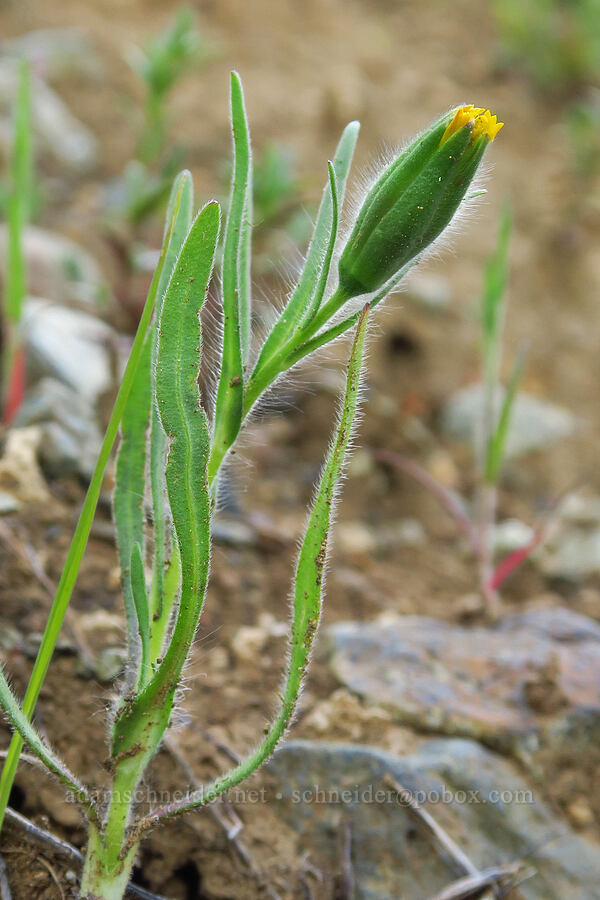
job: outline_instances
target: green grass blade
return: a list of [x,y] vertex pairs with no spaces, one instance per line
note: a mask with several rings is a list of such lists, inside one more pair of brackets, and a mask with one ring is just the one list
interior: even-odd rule
[[27,279],[26,262],[23,249],[23,233],[31,214],[33,183],[33,166],[30,69],[27,61],[23,60],[19,64],[17,91],[14,113],[14,124],[10,186],[7,202],[7,239],[3,307],[4,340],[2,366],[2,402],[3,412],[7,420],[15,413],[21,398],[13,394],[20,394],[22,390],[17,383],[19,374],[17,370],[21,344],[19,332],[23,306],[27,291]]
[[272,753],[292,720],[321,614],[324,576],[329,531],[336,497],[359,403],[361,374],[368,317],[368,305],[362,312],[356,331],[348,368],[346,389],[342,403],[337,429],[324,466],[297,563],[293,605],[292,632],[290,642],[288,668],[279,713],[258,748],[231,771],[200,790],[191,793],[184,799],[152,811],[135,830],[136,840],[160,819],[174,816],[199,806],[208,804],[252,774]]
[[237,436],[241,427],[243,408],[244,366],[249,356],[251,324],[251,299],[250,268],[252,169],[250,139],[241,81],[238,74],[233,72],[231,76],[231,116],[234,156],[229,206],[224,236],[222,275],[223,309],[223,340],[221,370],[218,384],[213,429],[213,442],[214,452],[210,475],[214,477],[223,457]]
[[[99,453],[98,458],[82,508],[48,618],[38,653],[33,668],[23,702],[23,712],[28,721],[32,717],[54,650],[72,593],[88,539],[102,485],[105,469],[114,445],[124,410],[135,375],[154,308],[168,244],[166,239],[149,291],[130,354]],[[0,778],[0,830],[2,826],[23,743],[22,738],[17,733],[12,739]],[[167,232],[171,236],[172,223]]]
[[360,127],[358,122],[351,122],[344,130],[337,148],[332,164],[335,179],[333,183],[331,176],[324,190],[307,256],[300,279],[286,306],[263,346],[253,373],[253,379],[265,367],[287,341],[304,318],[309,309],[313,315],[318,306],[313,300],[320,289],[324,270],[331,262],[329,250],[332,244],[332,234],[335,224],[335,206],[341,207],[344,199],[347,180]]
[[[150,457],[150,475],[153,515],[153,564],[150,597],[152,621],[161,618],[164,590],[164,571],[166,555],[166,520],[164,471],[166,459],[166,436],[163,431],[157,411],[153,402],[151,414]],[[158,290],[157,311],[153,319],[152,338],[153,370],[155,372],[158,337],[157,326],[165,293],[180,251],[191,225],[193,213],[194,194],[192,176],[188,171],[183,171],[174,182],[168,206],[167,222],[172,223],[172,232],[169,236],[165,261]]]
[[510,429],[515,402],[522,377],[526,355],[526,351],[522,350],[515,361],[506,390],[498,422],[492,437],[488,444],[484,476],[487,483],[493,484],[497,482],[500,470],[504,459],[506,443]]
[[30,217],[32,198],[33,174],[31,127],[31,93],[29,64],[23,60],[19,66],[17,93],[14,118],[14,131],[11,172],[11,188],[8,204],[8,260],[5,289],[6,295],[6,313],[10,321],[16,325],[20,322],[23,302],[26,292],[26,281],[25,262],[22,249],[22,231]]
[[175,624],[167,651],[153,678],[133,702],[124,704],[114,726],[112,751],[119,756],[138,744],[149,756],[154,752],[169,721],[175,691],[196,630],[205,595],[210,559],[210,506],[207,472],[210,443],[210,433],[206,414],[201,405],[198,381],[201,358],[200,311],[205,300],[212,271],[219,230],[219,205],[212,201],[199,213],[185,241],[166,293],[160,321],[156,376],[156,399],[162,426],[169,439],[169,452],[166,473],[167,490],[177,547],[181,560],[181,591]]

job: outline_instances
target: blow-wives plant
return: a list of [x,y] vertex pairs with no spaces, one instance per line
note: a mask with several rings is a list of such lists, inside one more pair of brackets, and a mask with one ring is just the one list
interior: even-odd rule
[[[80,802],[90,829],[81,887],[81,897],[117,900],[123,896],[142,838],[165,819],[205,806],[250,775],[270,756],[292,720],[321,614],[324,572],[332,509],[356,415],[369,311],[397,284],[405,271],[450,222],[467,191],[486,148],[500,126],[489,112],[469,106],[445,114],[385,169],[368,194],[348,238],[339,240],[339,215],[358,130],[357,122],[346,127],[332,162],[303,271],[280,316],[255,359],[252,347],[251,271],[252,169],[249,135],[240,79],[232,74],[231,96],[234,160],[229,208],[223,231],[223,257],[220,265],[223,311],[222,354],[214,409],[210,419],[198,387],[202,340],[199,315],[211,281],[219,239],[220,209],[211,201],[193,218],[192,177],[185,171],[176,180],[171,197],[162,252],[107,433],[23,705],[18,703],[4,675],[0,675],[0,701],[16,732],[0,784],[0,798],[5,805],[23,741]],[[211,522],[221,468],[253,406],[272,384],[300,360],[351,329],[354,333],[338,421],[316,491],[295,570],[287,667],[278,712],[257,748],[232,769],[184,798],[147,811],[135,809],[136,790],[169,725],[175,698],[203,608],[209,574]],[[120,422],[121,438],[116,465],[114,508],[126,614],[129,665],[110,721],[110,789],[106,805],[66,767],[30,722],[85,546],[103,472]],[[147,544],[145,496],[151,508],[151,540]]]

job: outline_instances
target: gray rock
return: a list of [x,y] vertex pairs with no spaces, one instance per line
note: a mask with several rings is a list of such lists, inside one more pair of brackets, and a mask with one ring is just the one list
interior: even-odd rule
[[[402,759],[372,747],[297,741],[288,743],[278,750],[268,766],[267,794],[278,814],[299,833],[302,852],[309,852],[312,864],[323,871],[326,882],[340,869],[340,837],[348,825],[351,838],[351,857],[355,882],[354,900],[423,900],[449,885],[459,874],[437,845],[421,830],[392,787],[393,781],[412,793],[480,869],[525,857],[537,873],[519,887],[524,900],[597,900],[600,896],[600,855],[598,846],[574,834],[568,825],[552,813],[539,796],[539,791],[522,779],[510,763],[469,740],[426,740],[415,753]],[[332,896],[332,884],[325,884],[322,896]]]
[[[73,241],[61,235],[31,225],[25,230],[23,243],[28,275],[28,285],[30,293],[64,305],[72,304],[95,308],[101,303],[105,302],[109,295],[109,291],[97,262],[87,251]],[[4,266],[6,254],[7,230],[6,225],[0,225],[0,266]]]
[[235,518],[219,512],[214,518],[212,524],[212,536],[215,542],[225,546],[236,547],[250,547],[256,545],[258,537],[254,528],[249,524],[239,518]]
[[560,514],[562,520],[574,523],[581,526],[587,526],[600,525],[600,497],[579,492],[575,492],[566,496],[560,505]]
[[10,651],[22,645],[23,640],[23,636],[11,623],[4,619],[0,619],[0,651]]
[[2,490],[0,490],[0,515],[8,514],[16,511],[20,505],[16,497],[12,494]]
[[452,300],[452,288],[449,280],[440,275],[422,272],[417,269],[413,273],[408,275],[405,290],[408,298],[428,311],[436,313],[446,311]]
[[[542,401],[532,396],[520,391],[514,404],[512,420],[506,446],[506,458],[514,458],[533,451],[545,449],[560,439],[572,435],[578,426],[577,420],[570,412],[557,406]],[[484,397],[483,385],[477,384],[462,389],[452,396],[442,414],[442,428],[451,437],[476,445],[479,438],[479,430],[482,417]],[[498,388],[495,408],[500,409],[504,394],[503,388]]]
[[580,581],[590,576],[600,573],[600,528],[587,529],[572,527],[565,530],[556,536],[548,550],[540,559],[539,565],[542,572],[549,577],[558,577],[573,581]]
[[118,647],[108,647],[102,649],[98,654],[95,664],[95,674],[99,681],[106,683],[111,682],[120,675],[124,668],[127,661],[127,655],[125,649]]
[[517,519],[508,519],[495,525],[493,532],[493,549],[495,555],[503,556],[523,547],[527,545],[533,538],[535,533],[534,529]]
[[[81,172],[86,171],[95,163],[98,155],[98,145],[95,136],[70,111],[62,99],[41,78],[36,78],[32,93],[32,119],[34,124],[36,143],[40,150],[49,154],[65,167]],[[12,110],[17,83],[18,61],[11,59],[2,59],[0,63],[0,143],[6,153],[12,142]]]
[[584,617],[566,610],[532,610],[524,616],[509,616],[494,627],[465,628],[426,618],[411,616],[370,623],[345,622],[334,625],[327,631],[332,671],[341,683],[359,695],[390,710],[400,722],[439,733],[475,738],[493,747],[513,753],[527,764],[535,765],[537,751],[563,752],[553,742],[560,730],[554,727],[583,710],[591,711],[600,723],[600,625]]
[[27,393],[15,423],[16,427],[39,425],[42,433],[38,451],[39,460],[45,472],[52,477],[77,475],[89,480],[94,469],[102,439],[100,431],[93,417],[93,410],[88,402],[75,391],[55,379],[44,378]]
[[107,325],[91,315],[59,306],[38,298],[28,298],[25,305],[22,328],[27,354],[28,378],[34,381],[49,375],[77,391],[89,403],[94,404],[101,393],[111,387],[111,359],[108,345],[113,330]]

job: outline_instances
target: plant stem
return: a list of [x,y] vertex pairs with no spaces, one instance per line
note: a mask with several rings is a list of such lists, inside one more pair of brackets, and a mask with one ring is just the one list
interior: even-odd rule
[[499,612],[499,599],[497,591],[491,585],[493,574],[493,549],[494,527],[496,518],[497,492],[496,484],[484,481],[479,489],[477,514],[478,528],[478,561],[480,584],[481,590],[490,616],[495,619]]
[[83,870],[79,897],[83,900],[121,900],[125,894],[138,849],[138,844],[132,845],[123,858],[119,857],[121,846],[118,846],[116,852],[96,826],[90,825],[86,855]]

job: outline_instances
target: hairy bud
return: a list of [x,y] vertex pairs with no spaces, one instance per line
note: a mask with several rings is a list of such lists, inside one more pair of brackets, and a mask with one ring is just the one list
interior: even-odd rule
[[340,289],[349,297],[376,291],[429,246],[451,221],[464,197],[479,166],[485,151],[502,126],[490,111],[468,105],[458,108],[443,116],[412,142],[384,172],[367,195],[339,262]]

